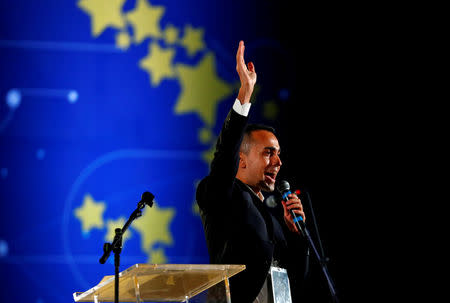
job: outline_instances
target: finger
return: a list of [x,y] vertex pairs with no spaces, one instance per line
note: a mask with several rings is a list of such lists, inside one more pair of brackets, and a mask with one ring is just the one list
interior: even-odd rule
[[255,72],[255,68],[253,62],[249,62],[248,65],[248,70],[252,72]]
[[303,206],[300,200],[298,199],[291,199],[287,201],[283,201],[282,199],[282,204],[283,202],[285,206],[296,205],[301,208],[303,207]]
[[294,201],[300,203],[301,203],[301,200],[299,198],[295,197],[293,197],[289,198],[286,202],[288,203],[292,203]]
[[294,213],[297,217],[300,216],[302,217],[303,221],[305,221],[305,213],[303,211],[297,210],[293,210]]
[[284,210],[285,216],[287,213],[287,209],[286,202],[284,201],[282,201],[282,205]]
[[245,46],[243,41],[241,40],[239,44],[238,50],[236,56],[236,60],[237,64],[240,69],[246,68],[244,58],[244,54]]
[[282,203],[284,211],[284,217],[285,217],[290,220],[292,220],[292,216],[286,205],[286,202],[282,201]]
[[236,55],[236,59],[238,62],[241,56],[241,50],[244,45],[242,39],[239,43]]
[[297,195],[294,193],[292,193],[288,195],[288,197],[293,198],[299,199]]
[[292,213],[293,212],[296,214],[301,214],[303,217],[304,212],[302,210],[298,209],[292,209]]
[[292,200],[288,200],[286,203],[287,206],[294,204],[298,204],[301,208],[302,206],[302,204],[300,200],[298,199],[290,199]]
[[291,211],[295,213],[299,213],[297,212],[303,213],[303,210],[298,207],[298,205],[289,205],[289,206],[284,203],[283,205],[284,207],[284,215],[289,218],[292,218]]
[[295,204],[290,204],[292,205],[288,205],[286,206],[287,210],[298,210],[303,211],[303,207],[302,209],[301,205]]
[[303,218],[304,221],[305,217],[305,213],[303,211],[296,209],[289,211],[290,218],[292,218],[292,216],[291,212],[293,212],[294,213],[296,217],[300,217],[299,216]]
[[297,210],[302,212],[304,211],[302,205],[296,204],[290,204],[292,205],[287,205],[286,207],[287,211],[297,211]]

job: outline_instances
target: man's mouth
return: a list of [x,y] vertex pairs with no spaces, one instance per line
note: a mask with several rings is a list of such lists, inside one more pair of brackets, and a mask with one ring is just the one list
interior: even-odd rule
[[272,182],[270,183],[275,183],[276,175],[278,175],[274,172],[265,172],[264,174],[269,180],[270,181]]

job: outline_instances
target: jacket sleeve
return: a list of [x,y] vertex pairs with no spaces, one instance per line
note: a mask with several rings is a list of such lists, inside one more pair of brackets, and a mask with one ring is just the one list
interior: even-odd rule
[[239,160],[239,151],[244,131],[248,121],[248,117],[240,115],[232,109],[228,114],[224,122],[216,144],[216,148],[211,165],[209,174],[199,185],[199,189],[197,192],[197,198],[200,208],[208,208],[209,204],[219,200],[231,198],[231,193],[236,175],[238,170]]

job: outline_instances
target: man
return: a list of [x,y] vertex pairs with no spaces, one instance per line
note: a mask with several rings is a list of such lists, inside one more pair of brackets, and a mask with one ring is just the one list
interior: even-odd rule
[[226,119],[219,136],[209,175],[199,183],[196,196],[200,210],[210,257],[210,262],[214,264],[245,264],[247,269],[230,279],[232,302],[267,302],[267,277],[271,265],[286,268],[289,274],[291,289],[295,301],[301,280],[302,268],[306,247],[299,234],[289,210],[305,218],[301,202],[296,195],[291,194],[288,201],[283,202],[283,210],[266,207],[263,192],[274,192],[276,179],[281,166],[279,143],[272,128],[258,125],[247,125],[250,100],[257,77],[253,63],[245,64],[244,55],[244,42],[240,41],[236,57],[236,67],[241,84],[237,99]]

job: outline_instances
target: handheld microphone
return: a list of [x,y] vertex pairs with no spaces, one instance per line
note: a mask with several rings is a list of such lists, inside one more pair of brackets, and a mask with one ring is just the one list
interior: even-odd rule
[[[280,181],[277,187],[277,189],[280,193],[281,194],[284,201],[285,201],[289,200],[288,195],[291,194],[290,187],[289,183],[287,181],[284,180]],[[293,220],[297,227],[301,233],[301,234],[305,235],[304,230],[304,221],[302,216],[297,216],[292,209],[290,210],[289,210],[294,220]]]

